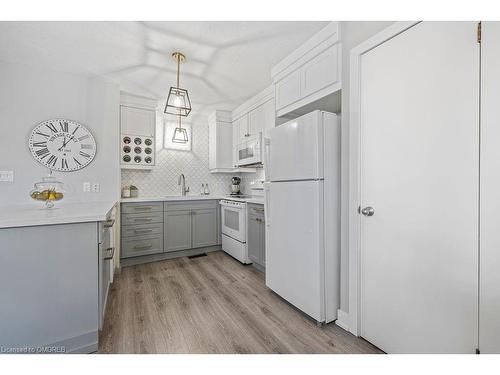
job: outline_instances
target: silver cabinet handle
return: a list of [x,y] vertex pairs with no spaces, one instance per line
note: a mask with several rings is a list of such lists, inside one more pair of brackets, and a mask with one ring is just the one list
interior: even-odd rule
[[154,219],[150,218],[137,218],[133,220],[136,222],[141,221],[151,221]]
[[113,227],[113,226],[115,222],[115,220],[113,219],[109,219],[111,220],[107,220],[104,224],[104,228],[109,228]]
[[152,210],[153,207],[151,206],[138,206],[133,208],[135,209],[133,210]]
[[148,249],[152,247],[151,243],[150,245],[138,246],[139,245],[134,246],[134,249],[139,250],[144,250]]
[[374,208],[369,206],[367,206],[361,210],[361,213],[365,216],[373,216],[375,212]]
[[[108,254],[104,256],[103,260],[109,260],[113,259],[114,255],[115,248],[114,247],[110,247],[105,250]],[[112,254],[109,254],[110,253]]]
[[149,233],[154,231],[151,229],[136,229],[135,228],[134,233],[138,234],[145,233]]
[[263,213],[264,211],[264,209],[260,208],[254,208],[253,210],[257,212]]

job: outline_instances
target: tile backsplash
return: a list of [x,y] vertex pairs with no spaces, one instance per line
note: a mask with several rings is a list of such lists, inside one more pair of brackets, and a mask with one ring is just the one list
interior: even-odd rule
[[[178,195],[180,191],[177,179],[182,172],[186,178],[186,184],[190,189],[189,195],[198,195],[202,184],[208,183],[211,195],[225,195],[230,193],[231,178],[233,174],[213,174],[209,172],[208,157],[209,153],[208,132],[208,122],[191,123],[192,151],[178,151],[163,148],[164,117],[159,113],[156,130],[156,164],[152,170],[121,170],[122,185],[135,185],[139,190],[139,197],[159,197],[169,195]],[[242,178],[242,192],[251,193],[247,183],[257,178],[262,172],[247,174],[234,174]]]
[[247,194],[251,194],[250,185],[250,183],[256,180],[259,181],[264,180],[265,176],[264,171],[264,169],[257,169],[257,173],[243,173],[240,175],[241,179],[241,186],[240,190],[244,193]]

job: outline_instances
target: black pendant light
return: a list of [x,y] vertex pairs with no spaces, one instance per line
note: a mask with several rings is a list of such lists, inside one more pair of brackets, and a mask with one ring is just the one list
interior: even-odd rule
[[175,128],[172,140],[173,143],[187,143],[188,139],[187,130],[181,126],[181,116],[178,116],[178,126]]
[[185,55],[179,52],[175,52],[171,55],[177,62],[177,87],[170,87],[170,89],[165,108],[164,113],[166,113],[185,117],[188,116],[191,111],[191,105],[188,92],[186,89],[180,88],[179,82],[180,74],[180,63],[185,61]]

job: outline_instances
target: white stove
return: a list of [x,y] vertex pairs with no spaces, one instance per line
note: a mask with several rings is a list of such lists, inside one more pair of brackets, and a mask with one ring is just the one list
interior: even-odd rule
[[242,263],[247,264],[252,263],[248,256],[247,241],[247,203],[263,203],[263,183],[260,181],[251,184],[252,195],[241,194],[237,195],[230,195],[220,201],[221,208],[222,246],[223,251],[234,257]]
[[222,235],[222,249],[227,253],[246,265],[251,263],[248,256],[246,241],[246,204],[245,202],[223,199],[220,202],[221,207]]

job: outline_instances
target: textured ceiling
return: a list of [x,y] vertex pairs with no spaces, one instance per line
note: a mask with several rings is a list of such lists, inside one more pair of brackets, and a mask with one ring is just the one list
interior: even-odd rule
[[230,110],[271,83],[270,68],[328,23],[324,22],[236,22],[0,22],[0,59],[9,62],[34,65],[72,73],[105,76],[120,84],[123,91],[163,100],[167,95],[169,87],[175,83],[176,63],[170,56],[173,51],[179,50],[187,56],[187,61],[181,65],[181,86],[189,90],[195,114],[199,114],[215,108]]

